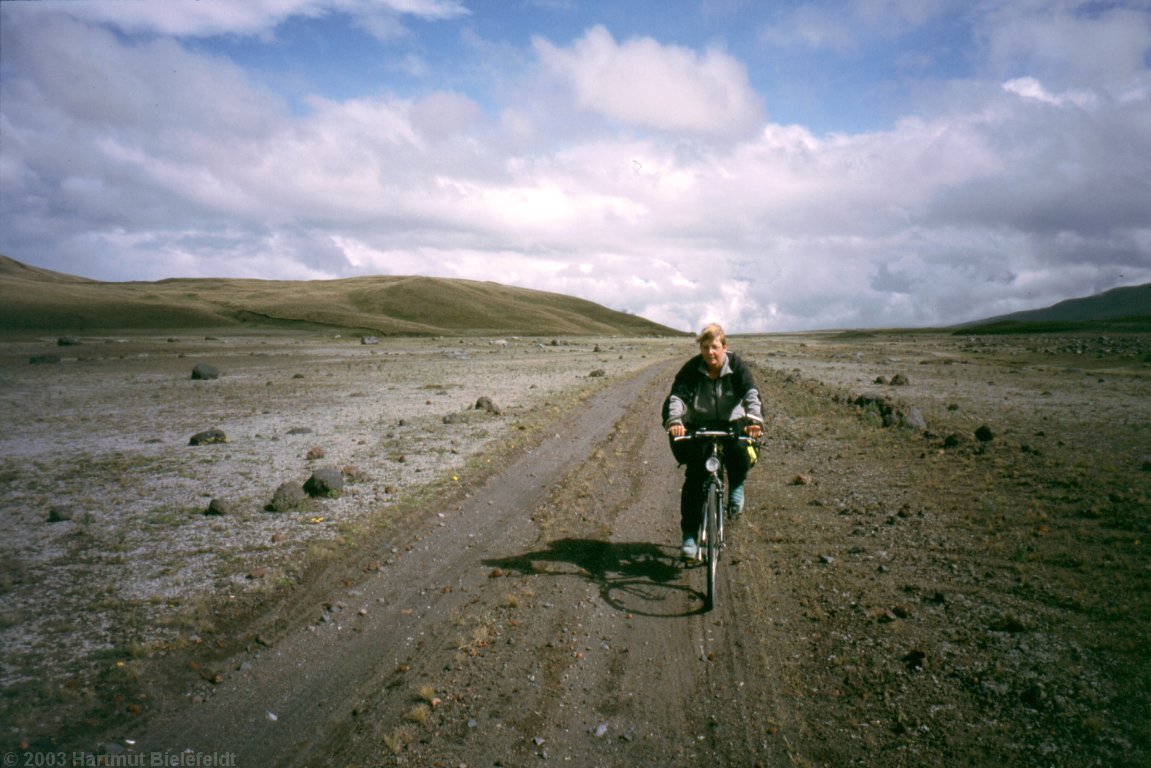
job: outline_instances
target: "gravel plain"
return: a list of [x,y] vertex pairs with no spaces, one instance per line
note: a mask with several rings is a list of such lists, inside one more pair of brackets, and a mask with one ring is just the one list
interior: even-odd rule
[[[130,752],[142,732],[163,748],[232,748],[280,765],[689,765],[899,765],[1142,766],[1151,752],[1146,713],[1151,710],[1151,554],[1151,338],[1092,334],[983,337],[931,333],[843,333],[736,338],[731,346],[752,362],[765,397],[769,437],[722,565],[720,606],[704,612],[696,572],[678,564],[674,512],[678,477],[655,416],[675,365],[692,353],[691,339],[384,339],[373,345],[318,335],[85,339],[80,346],[52,349],[52,340],[6,343],[0,353],[2,507],[9,535],[0,546],[5,739],[28,751],[75,743]],[[284,513],[264,510],[276,487],[322,466],[338,466],[348,481],[343,494]],[[330,681],[325,697],[293,687],[290,672],[305,664]],[[923,425],[884,425],[883,402],[922,416]],[[226,444],[188,446],[190,435],[215,426],[228,435]],[[218,366],[218,381],[190,380],[198,361]],[[204,515],[212,498],[228,499],[227,515]],[[59,354],[57,364],[29,364],[30,356]],[[254,622],[275,604],[278,624]],[[490,397],[500,415],[473,407]],[[55,507],[71,520],[46,522]],[[260,722],[240,728],[237,713]]]
[[[60,347],[56,338],[14,341],[0,345],[0,511],[7,533],[0,545],[0,689],[15,692],[11,699],[54,697],[58,681],[87,678],[107,656],[138,656],[172,642],[193,642],[212,622],[210,604],[230,595],[275,590],[298,581],[308,563],[378,522],[415,489],[445,482],[492,443],[515,443],[538,415],[584,389],[647,364],[670,348],[669,342],[589,338],[389,339],[272,333],[258,335],[85,337]],[[277,487],[285,481],[304,483],[314,469],[329,466],[342,470],[347,485],[337,498],[313,499],[287,513],[266,511]],[[191,436],[209,429],[223,430],[227,443],[189,446]],[[193,380],[191,370],[202,362],[219,370],[218,380]],[[228,503],[226,516],[204,514],[215,497]],[[499,413],[475,406],[485,396]]]

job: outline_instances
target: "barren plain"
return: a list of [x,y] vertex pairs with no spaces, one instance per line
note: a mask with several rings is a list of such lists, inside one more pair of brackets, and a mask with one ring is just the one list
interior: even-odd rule
[[[939,333],[811,334],[735,338],[731,346],[753,364],[769,415],[766,448],[749,481],[749,511],[731,528],[715,610],[702,611],[703,574],[677,560],[678,473],[657,420],[675,366],[693,352],[690,338],[515,338],[361,339],[281,332],[262,334],[83,337],[63,348],[50,338],[0,343],[0,510],[7,534],[0,546],[0,716],[5,751],[16,763],[125,764],[157,754],[240,765],[587,766],[682,765],[903,765],[1140,766],[1151,763],[1151,555],[1151,335],[958,336]],[[327,466],[347,483],[339,494],[278,512],[266,509],[278,487]],[[189,446],[193,433],[220,428],[228,442]],[[197,362],[218,367],[216,380],[192,380]],[[215,498],[224,514],[205,514]]]

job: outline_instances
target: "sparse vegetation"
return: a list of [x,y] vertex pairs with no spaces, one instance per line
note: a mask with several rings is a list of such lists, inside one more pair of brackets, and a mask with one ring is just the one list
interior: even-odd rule
[[296,333],[322,331],[388,336],[491,335],[675,335],[675,331],[645,319],[568,296],[475,281],[413,276],[366,277],[321,281],[283,281],[228,279],[175,279],[149,283],[103,283],[33,268],[0,255],[0,331],[10,333],[67,333],[152,332],[159,329],[279,329]]

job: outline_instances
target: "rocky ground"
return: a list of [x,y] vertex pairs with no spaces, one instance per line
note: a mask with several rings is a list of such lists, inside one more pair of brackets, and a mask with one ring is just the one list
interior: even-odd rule
[[[67,349],[13,341],[0,351],[4,540],[0,600],[4,743],[24,755],[165,752],[235,755],[239,765],[683,765],[705,758],[722,765],[1145,765],[1151,758],[1151,613],[1147,545],[1151,492],[1151,338],[977,337],[907,334],[756,337],[732,342],[755,366],[769,411],[767,448],[749,483],[750,509],[730,533],[715,611],[702,611],[703,574],[676,557],[678,475],[655,418],[675,365],[692,352],[690,340],[384,340],[378,345],[316,337],[91,340]],[[348,482],[341,494],[280,513],[264,510],[278,486],[327,465]],[[189,436],[214,426],[229,442],[189,447]],[[222,370],[219,380],[192,381],[190,368],[203,360]],[[224,516],[204,515],[213,497],[228,502]],[[29,363],[41,352],[59,355],[60,363]],[[473,407],[485,395],[499,413]]]

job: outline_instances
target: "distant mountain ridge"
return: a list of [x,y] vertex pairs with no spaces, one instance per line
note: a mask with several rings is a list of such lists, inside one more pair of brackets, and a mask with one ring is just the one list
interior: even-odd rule
[[1005,332],[1039,332],[1051,330],[1075,330],[1090,326],[1130,331],[1151,331],[1151,283],[1141,285],[1115,288],[1099,294],[1061,301],[1049,307],[1002,315],[957,326],[960,331]]
[[311,281],[281,281],[248,279],[182,278],[148,282],[101,282],[33,267],[0,255],[0,331],[30,331],[64,333],[258,327],[343,330],[388,335],[682,335],[680,331],[591,302],[566,295],[507,286],[499,283],[415,276],[383,276]]

